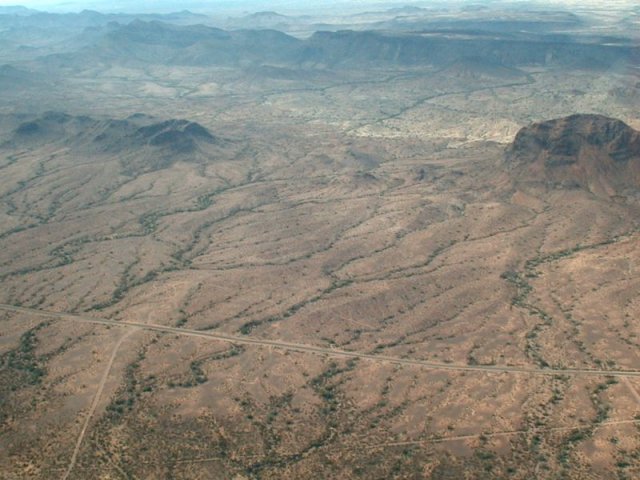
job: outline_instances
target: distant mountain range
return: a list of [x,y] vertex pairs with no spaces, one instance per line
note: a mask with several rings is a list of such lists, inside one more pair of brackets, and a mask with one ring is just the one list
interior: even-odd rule
[[163,22],[135,20],[128,24],[110,23],[106,25],[87,29],[71,43],[68,52],[51,56],[46,59],[50,65],[61,64],[83,66],[98,62],[125,63],[135,62],[201,66],[222,65],[258,66],[263,65],[307,67],[382,67],[394,65],[405,66],[446,66],[460,60],[472,57],[477,61],[509,67],[535,66],[585,68],[609,68],[619,63],[627,63],[640,58],[640,47],[634,45],[596,41],[584,42],[569,36],[520,34],[491,35],[484,32],[433,32],[393,33],[346,31],[316,33],[304,41],[275,30],[266,29],[229,31],[201,25],[180,26]]
[[116,13],[103,13],[92,10],[86,10],[76,13],[53,13],[29,9],[21,6],[12,6],[4,7],[0,6],[0,25],[9,25],[13,27],[51,27],[72,26],[76,28],[91,26],[105,25],[111,22],[128,23],[136,19],[149,21],[158,20],[173,23],[183,24],[198,23],[206,23],[208,16],[193,13],[187,10],[164,14],[138,14]]
[[14,6],[0,6],[0,15],[29,15],[34,14],[39,12],[36,10],[30,9],[23,6],[16,5]]

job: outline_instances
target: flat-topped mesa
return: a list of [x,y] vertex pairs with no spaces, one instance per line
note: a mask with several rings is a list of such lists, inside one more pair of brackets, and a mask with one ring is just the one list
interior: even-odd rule
[[514,180],[519,182],[536,183],[544,182],[548,186],[567,188],[584,188],[599,196],[623,195],[640,190],[640,133],[620,120],[593,114],[580,114],[533,124],[523,128],[518,132],[512,144],[508,147],[505,157],[507,166]]

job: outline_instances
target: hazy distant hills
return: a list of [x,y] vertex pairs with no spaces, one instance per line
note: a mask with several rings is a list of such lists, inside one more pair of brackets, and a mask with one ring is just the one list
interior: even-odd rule
[[[211,65],[239,65],[279,63],[296,63],[302,41],[283,33],[273,30],[248,30],[228,31],[201,25],[179,26],[157,21],[147,22],[136,20],[126,25],[112,24],[85,32],[76,40],[78,51],[51,56],[45,59],[50,64],[60,63],[66,65],[72,64],[83,65],[99,62],[128,63],[133,62],[204,66]],[[88,39],[94,40],[88,46],[84,47]]]
[[[374,68],[427,66],[444,67],[467,58],[505,67],[540,66],[583,68],[609,68],[619,63],[639,62],[640,47],[629,39],[606,36],[600,38],[583,34],[584,20],[573,13],[546,11],[507,10],[499,13],[471,8],[455,11],[409,7],[341,16],[320,23],[318,18],[307,16],[287,16],[269,10],[228,19],[220,23],[225,29],[213,27],[214,18],[185,11],[167,14],[108,14],[87,10],[77,13],[57,14],[12,7],[1,7],[0,12],[0,63],[43,59],[48,67],[81,68],[104,63],[137,63],[200,66],[233,66],[252,67],[265,65],[292,68]],[[298,32],[299,38],[283,32]]]
[[458,16],[448,15],[435,15],[427,10],[420,9],[414,12],[408,12],[392,19],[375,23],[372,27],[376,29],[391,30],[417,31],[422,29],[437,30],[477,30],[486,32],[505,33],[510,32],[514,33],[527,32],[549,32],[573,30],[583,25],[583,20],[575,14],[567,12],[540,12],[524,11],[508,13],[500,17],[477,15],[479,14]]
[[147,22],[136,20],[126,25],[114,23],[87,30],[76,41],[76,51],[48,57],[47,62],[52,64],[84,66],[97,62],[135,62],[201,66],[222,65],[256,66],[261,65],[316,67],[332,67],[439,66],[446,66],[463,59],[473,58],[477,61],[508,67],[533,66],[547,66],[589,68],[608,68],[622,62],[627,63],[640,57],[640,47],[621,44],[586,43],[566,36],[550,35],[498,35],[481,32],[447,32],[387,33],[364,31],[317,32],[308,39],[301,40],[278,31],[265,29],[228,31],[201,25],[180,26],[158,21]]
[[390,31],[449,30],[478,30],[497,33],[518,32],[565,32],[575,30],[584,26],[584,20],[574,13],[562,11],[529,10],[525,8],[503,7],[496,16],[496,9],[479,6],[452,6],[434,5],[429,8],[406,6],[341,15],[337,17],[329,18],[315,17],[311,15],[284,15],[274,11],[261,11],[237,17],[231,17],[218,26],[230,29],[246,29],[269,28],[306,36],[317,30],[334,31],[349,29],[360,31],[367,30]]
[[293,24],[299,23],[302,19],[299,17],[291,17],[272,11],[261,11],[237,18],[232,18],[228,19],[225,25],[226,28],[243,29],[260,29],[265,28],[270,29],[274,29],[283,31],[287,29]]
[[584,188],[599,196],[614,196],[637,190],[640,186],[640,133],[619,120],[599,115],[582,114],[537,123],[521,129],[508,149],[506,159],[507,165],[516,180],[526,182],[542,182],[547,185],[574,188]]
[[108,14],[90,10],[86,10],[76,13],[59,14],[27,9],[22,7],[0,7],[0,26],[9,26],[13,28],[59,28],[66,27],[81,28],[105,25],[111,22],[118,22],[124,24],[137,20],[153,21],[157,20],[172,23],[184,24],[205,23],[208,17],[188,11],[183,11],[165,14]]
[[83,39],[82,32],[86,29],[93,29],[111,24],[128,24],[136,20],[157,21],[161,20],[167,23],[183,24],[206,23],[207,17],[199,15],[186,11],[168,14],[144,14],[140,15],[120,14],[105,14],[95,11],[87,10],[77,13],[58,14],[31,10],[14,10],[6,6],[5,9],[0,9],[0,40],[5,40],[18,46],[39,47],[45,45],[51,48],[58,49],[68,48],[67,41],[80,35],[79,39]]
[[25,7],[23,6],[16,5],[12,6],[0,6],[0,15],[29,15],[37,13],[37,11]]
[[626,62],[639,51],[639,47],[582,43],[567,37],[562,40],[542,35],[536,38],[488,35],[480,32],[430,32],[410,34],[388,34],[376,32],[362,32],[344,31],[342,32],[318,32],[309,39],[307,61],[335,65],[351,63],[378,65],[390,64],[411,65],[446,65],[456,60],[471,57],[481,61],[491,62],[511,67],[540,65],[549,66],[563,66],[589,68],[600,68],[609,67],[619,62]]
[[112,24],[128,24],[137,19],[149,21],[156,21],[161,20],[165,22],[186,25],[207,22],[208,17],[185,11],[167,14],[105,14],[95,11],[87,10],[77,13],[69,13],[61,14],[37,11],[15,7],[0,7],[0,60],[23,61],[34,57],[55,53],[72,52],[80,48],[80,43],[91,37],[91,33],[100,28]]

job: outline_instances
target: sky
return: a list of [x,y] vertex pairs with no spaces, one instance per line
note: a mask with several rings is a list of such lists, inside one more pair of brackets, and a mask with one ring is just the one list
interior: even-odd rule
[[131,12],[142,9],[149,10],[171,8],[175,11],[184,10],[186,5],[197,5],[203,8],[215,8],[219,6],[228,7],[234,5],[240,8],[245,8],[257,6],[284,5],[282,6],[300,7],[308,3],[323,4],[342,3],[363,4],[400,3],[405,4],[426,3],[422,1],[414,2],[410,0],[398,0],[376,1],[356,0],[337,2],[333,0],[317,0],[313,1],[303,0],[188,0],[184,1],[168,0],[122,0],[118,1],[82,0],[0,0],[0,5],[5,6],[21,5],[31,8],[48,8],[78,10],[92,6],[100,6],[104,9],[113,9],[114,4]]
[[[302,10],[309,6],[327,8],[339,4],[341,8],[347,7],[356,9],[371,7],[386,7],[404,5],[413,5],[422,6],[435,3],[463,3],[458,0],[298,0],[111,0],[0,0],[0,6],[22,5],[30,8],[51,11],[79,11],[85,9],[91,9],[106,12],[159,12],[180,11],[186,9],[203,12],[209,12],[217,10],[246,10],[253,11],[268,10],[287,11]],[[476,3],[482,2],[488,3],[493,0],[467,0]]]
[[213,14],[218,13],[223,14],[242,13],[271,10],[287,14],[301,13],[310,9],[317,12],[330,13],[332,9],[339,9],[342,13],[372,9],[382,9],[398,6],[410,5],[419,6],[433,6],[439,4],[458,5],[468,3],[498,4],[502,3],[519,4],[547,4],[571,6],[585,5],[602,8],[627,7],[638,4],[638,0],[557,0],[0,0],[0,6],[22,5],[30,8],[55,12],[77,12],[85,9],[96,10],[107,13],[121,12],[128,13],[163,13],[181,11],[187,9],[198,13]]
[[[342,13],[350,13],[372,9],[382,9],[398,6],[410,5],[423,6],[436,3],[461,3],[465,0],[109,0],[0,0],[0,6],[10,6],[21,5],[29,8],[53,12],[78,12],[85,9],[99,11],[105,13],[166,13],[187,10],[197,13],[213,15],[232,15],[261,11],[274,11],[285,14],[316,13],[326,14],[335,13],[336,8]],[[476,2],[481,1],[487,3],[494,0],[467,0]]]

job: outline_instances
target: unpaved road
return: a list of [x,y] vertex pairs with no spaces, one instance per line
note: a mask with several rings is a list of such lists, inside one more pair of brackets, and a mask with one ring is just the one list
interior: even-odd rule
[[640,403],[640,395],[634,387],[627,377],[623,377],[623,379],[622,379],[630,392],[639,405]]
[[71,458],[62,480],[67,480],[73,469],[76,463],[78,454],[79,452],[85,435],[92,417],[99,403],[105,385],[112,367],[117,355],[118,350],[126,338],[137,330],[133,329],[121,336],[114,347],[111,355],[94,396],[92,403],[83,423],[83,425],[79,435]]
[[511,436],[536,433],[564,432],[584,430],[590,428],[613,427],[623,425],[640,425],[640,420],[631,419],[629,420],[615,420],[596,423],[593,425],[580,425],[534,429],[524,430],[524,429],[504,431],[490,432],[475,434],[460,435],[436,437],[422,440],[390,442],[370,445],[363,445],[362,448],[369,449],[374,449],[392,447],[400,447],[425,444],[440,443],[457,441],[474,440],[482,438],[489,438]]
[[640,377],[640,370],[609,370],[578,368],[539,368],[527,366],[470,365],[434,362],[425,360],[397,357],[322,347],[318,346],[244,336],[159,325],[148,323],[118,321],[61,312],[55,312],[5,304],[0,304],[1,310],[72,321],[148,330],[220,341],[236,344],[253,345],[306,353],[310,353],[338,357],[368,360],[377,362],[416,366],[434,370],[467,371],[489,373],[505,373],[539,375],[604,376],[627,377]]

